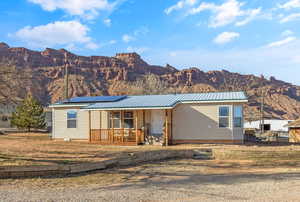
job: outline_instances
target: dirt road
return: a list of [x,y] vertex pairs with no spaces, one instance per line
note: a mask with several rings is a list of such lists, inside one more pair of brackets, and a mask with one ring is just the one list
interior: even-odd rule
[[110,170],[103,172],[97,172],[79,176],[72,176],[60,178],[27,179],[19,180],[0,180],[0,201],[119,201],[200,201],[300,201],[299,195],[300,191],[300,173],[299,169],[291,167],[282,167],[278,168],[266,167],[251,167],[246,163],[205,161],[189,160],[171,160],[173,161],[162,162],[136,166],[131,168],[121,168]]

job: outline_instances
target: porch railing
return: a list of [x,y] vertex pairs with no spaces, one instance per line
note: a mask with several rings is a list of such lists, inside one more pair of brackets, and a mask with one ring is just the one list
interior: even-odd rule
[[91,129],[91,134],[90,141],[93,143],[107,144],[126,145],[137,145],[144,142],[144,132],[140,129]]

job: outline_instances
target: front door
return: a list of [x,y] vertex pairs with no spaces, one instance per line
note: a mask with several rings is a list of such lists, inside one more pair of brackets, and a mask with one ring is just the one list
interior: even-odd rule
[[163,133],[164,117],[164,110],[151,110],[151,134],[154,135],[162,135]]

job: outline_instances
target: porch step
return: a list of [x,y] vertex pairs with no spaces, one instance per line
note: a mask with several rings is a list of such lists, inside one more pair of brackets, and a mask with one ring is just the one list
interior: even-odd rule
[[208,160],[213,159],[213,154],[212,149],[195,149],[197,150],[193,150],[193,157],[192,157],[193,159],[204,160]]

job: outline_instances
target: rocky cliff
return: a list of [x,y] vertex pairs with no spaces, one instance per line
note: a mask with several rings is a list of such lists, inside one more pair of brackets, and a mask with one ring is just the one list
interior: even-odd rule
[[113,57],[95,56],[87,57],[75,55],[63,49],[57,50],[48,48],[42,52],[34,51],[24,48],[12,48],[4,43],[0,43],[0,70],[4,68],[9,68],[14,69],[15,74],[25,74],[31,76],[18,84],[12,78],[9,82],[15,85],[15,97],[22,98],[26,93],[30,92],[44,104],[52,103],[63,98],[64,82],[64,70],[67,66],[70,72],[69,81],[69,96],[101,95],[134,94],[175,93],[222,91],[237,91],[242,90],[246,91],[249,97],[249,102],[246,108],[246,114],[247,118],[257,119],[259,114],[260,99],[263,91],[265,98],[265,109],[267,117],[290,119],[294,119],[300,116],[300,87],[283,81],[278,80],[273,77],[269,79],[252,75],[243,75],[226,71],[214,71],[204,72],[197,68],[191,68],[182,70],[178,70],[170,65],[164,67],[147,64],[137,53],[120,53]]

